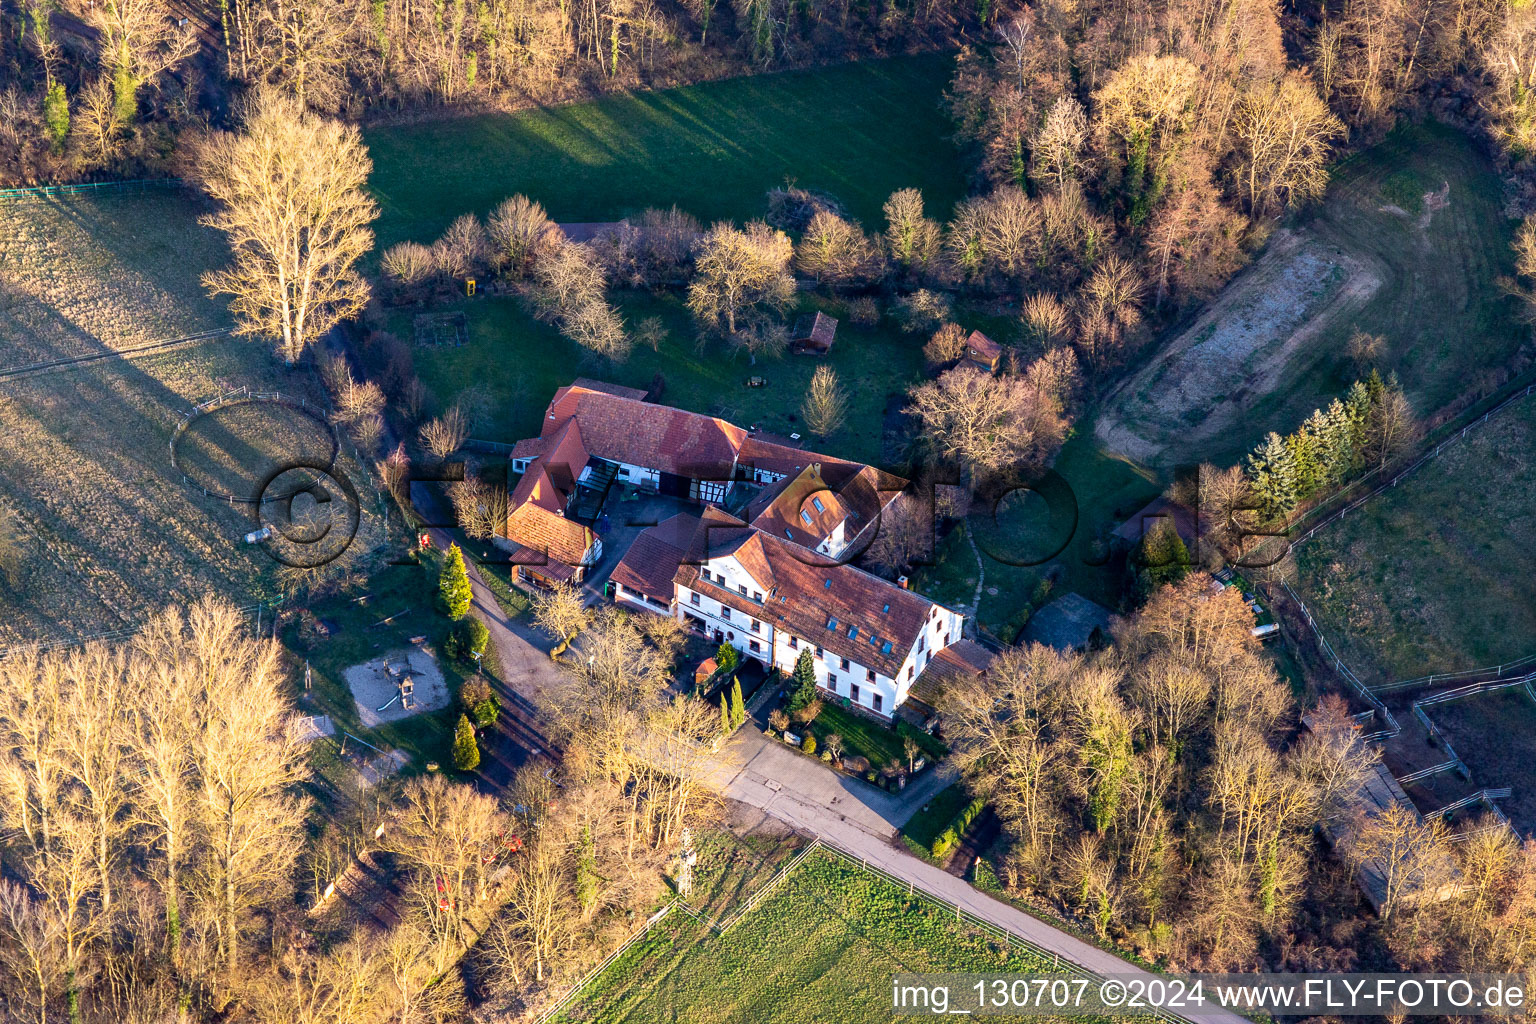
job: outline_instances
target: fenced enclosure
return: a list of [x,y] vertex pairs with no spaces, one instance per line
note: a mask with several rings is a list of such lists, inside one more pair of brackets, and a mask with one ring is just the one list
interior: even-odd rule
[[415,344],[419,347],[458,347],[468,343],[467,317],[461,310],[447,313],[422,313],[415,316],[413,322]]

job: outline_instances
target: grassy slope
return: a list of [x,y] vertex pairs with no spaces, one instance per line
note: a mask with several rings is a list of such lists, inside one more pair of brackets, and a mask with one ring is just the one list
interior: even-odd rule
[[704,220],[761,216],[765,190],[789,180],[839,196],[853,215],[872,225],[879,223],[881,203],[893,189],[922,187],[933,215],[945,216],[962,194],[963,167],[949,137],[953,129],[939,104],[954,64],[948,54],[930,54],[728,80],[560,107],[370,129],[365,137],[376,166],[372,184],[385,211],[378,226],[380,249],[406,238],[429,242],[460,212],[486,212],[508,195],[521,192],[543,203],[556,220],[581,222],[619,219],[649,206],[678,206]]
[[1529,500],[1536,482],[1536,398],[1526,398],[1455,443],[1400,484],[1324,530],[1296,550],[1301,592],[1343,657],[1368,683],[1492,664],[1536,652],[1536,512]]
[[707,1022],[885,1022],[891,1020],[890,975],[899,972],[986,971],[1035,972],[1047,965],[973,930],[933,907],[908,897],[904,890],[820,852],[807,859],[772,895],[724,936],[713,936],[688,916],[673,914],[605,971],[561,1019],[611,1022],[674,1021]]

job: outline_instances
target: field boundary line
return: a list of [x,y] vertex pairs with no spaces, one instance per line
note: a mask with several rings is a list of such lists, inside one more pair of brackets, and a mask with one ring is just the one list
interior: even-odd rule
[[59,369],[69,368],[93,362],[126,358],[232,334],[234,328],[224,327],[170,339],[165,339],[136,346],[108,351],[42,361],[4,368],[0,368],[0,379],[12,379]]
[[748,913],[755,908],[775,889],[779,886],[796,867],[811,854],[825,845],[819,836],[786,863],[779,871],[745,901],[719,923],[709,925],[715,932],[722,935],[733,927]]
[[[893,886],[906,889],[910,895],[926,900],[970,926],[1043,959],[1050,958],[1052,973],[1066,973],[1092,980],[1100,979],[1101,975],[1088,968],[1024,938],[1005,928],[987,921],[908,879],[903,879],[832,843],[821,843],[822,848]],[[1175,1024],[1185,1024],[1187,1019],[1160,1009],[1144,1016]],[[1127,972],[1154,973],[1126,961]]]
[[665,904],[625,941],[585,974],[552,1006],[544,1011],[537,1019],[538,1024],[545,1024],[569,1006],[594,979],[614,961],[635,943],[648,934],[652,928],[670,913],[680,901],[674,899]]
[[89,194],[100,191],[109,192],[118,190],[145,189],[160,187],[182,187],[187,183],[180,177],[129,179],[93,182],[68,183],[6,189],[0,190],[0,202],[20,200],[52,198]]

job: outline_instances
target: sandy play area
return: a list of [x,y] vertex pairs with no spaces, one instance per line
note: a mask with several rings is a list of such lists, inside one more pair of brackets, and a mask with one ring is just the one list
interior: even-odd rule
[[[370,728],[448,707],[451,698],[442,674],[434,658],[422,649],[399,649],[346,670],[345,677],[354,698],[362,728]],[[399,682],[408,674],[413,687],[408,708],[402,700],[390,701],[400,693]]]

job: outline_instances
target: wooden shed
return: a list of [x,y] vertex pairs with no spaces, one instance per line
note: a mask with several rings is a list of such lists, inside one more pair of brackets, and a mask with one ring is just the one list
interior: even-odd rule
[[818,311],[813,314],[805,314],[797,319],[792,330],[790,341],[791,351],[800,354],[825,355],[834,343],[838,320]]
[[1001,363],[1002,349],[999,344],[979,330],[974,330],[966,341],[965,361],[988,372],[995,372]]

